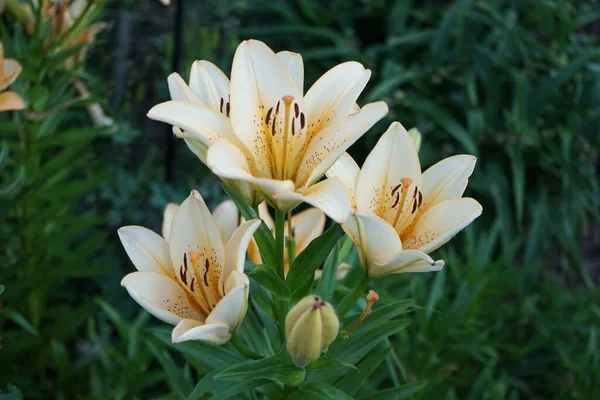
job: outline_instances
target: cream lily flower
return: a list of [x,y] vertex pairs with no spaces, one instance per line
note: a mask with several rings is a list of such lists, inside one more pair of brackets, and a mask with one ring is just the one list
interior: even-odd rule
[[[311,242],[322,234],[324,230],[326,219],[325,215],[321,210],[314,208],[310,208],[293,215],[292,216],[291,222],[294,239],[295,248],[294,252],[296,256],[302,252]],[[267,203],[263,202],[259,207],[259,215],[261,219],[269,229],[273,232],[275,231],[275,223],[270,214],[268,208]],[[251,262],[255,264],[262,264],[262,258],[259,251],[258,245],[253,238],[248,248],[248,257]],[[346,263],[341,263],[338,267],[336,276],[338,280],[343,279],[350,269],[350,265]],[[284,272],[286,276],[290,267],[287,245],[284,249]],[[284,235],[287,241],[288,233],[288,224],[286,219],[284,231]],[[318,269],[315,273],[315,279],[321,278],[322,271]]]
[[130,226],[120,228],[118,232],[126,252],[139,272],[129,273],[121,282],[135,301],[157,318],[175,326],[172,332],[173,343],[191,340],[205,340],[219,345],[227,342],[240,324],[247,310],[249,281],[243,272],[246,249],[253,234],[260,224],[259,220],[248,221],[240,226],[224,244],[216,224],[198,191],[192,191],[190,195],[174,213],[167,235],[168,241],[144,227]]
[[[22,70],[21,64],[17,61],[13,59],[4,59],[4,52],[2,43],[0,41],[0,91],[2,91],[15,81]],[[25,108],[25,104],[22,98],[16,93],[8,90],[0,93],[0,111],[20,110]]]
[[[171,100],[154,106],[147,114],[149,118],[174,125],[173,132],[176,137],[183,139],[191,151],[205,164],[208,148],[220,138],[224,138],[234,143],[241,144],[233,132],[230,121],[230,83],[226,75],[215,65],[209,61],[201,60],[193,63],[191,68],[189,86],[178,73],[172,73],[167,79]],[[223,180],[232,186],[252,205],[256,205],[262,201],[250,183],[225,179]]]
[[434,261],[428,254],[446,243],[482,213],[482,207],[475,199],[462,197],[477,159],[470,155],[459,155],[447,158],[430,167],[422,175],[418,156],[411,137],[399,122],[394,122],[380,139],[360,169],[348,154],[344,154],[326,174],[340,178],[347,186],[355,213],[342,225],[345,231],[358,247],[361,262],[370,277],[392,273],[438,271],[444,266],[443,260]]
[[338,157],[373,125],[388,112],[384,102],[371,103],[356,112],[354,103],[370,78],[370,72],[357,62],[346,62],[335,67],[324,75],[303,95],[303,66],[300,54],[287,52],[276,54],[262,42],[250,40],[239,45],[234,57],[232,69],[230,110],[231,126],[236,139],[221,138],[211,145],[207,154],[207,164],[219,177],[252,183],[274,207],[282,211],[290,210],[303,201],[320,209],[336,222],[343,222],[350,213],[350,206],[343,186],[339,179],[328,179],[317,183]]

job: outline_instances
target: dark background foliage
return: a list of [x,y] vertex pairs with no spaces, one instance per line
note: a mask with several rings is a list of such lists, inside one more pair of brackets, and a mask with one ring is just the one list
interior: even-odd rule
[[[1,319],[0,380],[0,398],[75,398],[184,398],[193,390],[198,374],[213,364],[194,361],[194,355],[217,350],[197,345],[184,354],[173,350],[151,326],[161,326],[129,299],[118,282],[132,268],[117,239],[116,228],[137,223],[158,230],[165,202],[180,201],[196,187],[213,207],[225,196],[216,178],[179,142],[172,139],[169,127],[145,118],[150,107],[169,98],[165,77],[176,68],[187,79],[192,60],[208,59],[228,71],[237,44],[248,37],[263,40],[276,50],[289,49],[303,54],[307,86],[339,61],[358,60],[374,72],[360,103],[384,98],[391,112],[349,150],[360,164],[391,121],[418,127],[424,136],[420,154],[424,167],[457,152],[475,154],[479,160],[467,194],[482,202],[484,215],[438,253],[447,262],[444,270],[435,274],[388,276],[374,283],[385,299],[418,299],[407,328],[391,337],[395,358],[372,356],[372,375],[355,377],[364,384],[354,387],[351,373],[339,386],[359,397],[394,386],[428,379],[428,385],[413,398],[515,399],[596,398],[600,396],[600,353],[598,349],[600,314],[599,144],[600,140],[600,5],[598,1],[537,0],[417,1],[356,0],[352,1],[178,1],[166,8],[156,1],[108,1],[98,18],[108,23],[83,64],[72,70],[63,67],[64,52],[48,53],[40,37],[30,37],[8,12],[2,14],[2,38],[8,57],[20,59],[25,71],[13,86],[28,101],[28,112],[42,112],[76,97],[69,80],[77,75],[95,95],[37,121],[22,113],[0,115],[0,185],[0,282],[3,286]],[[114,129],[92,128],[84,106],[98,99],[116,122]],[[355,277],[351,273],[343,287],[352,287]],[[176,3],[185,4],[178,17]]]

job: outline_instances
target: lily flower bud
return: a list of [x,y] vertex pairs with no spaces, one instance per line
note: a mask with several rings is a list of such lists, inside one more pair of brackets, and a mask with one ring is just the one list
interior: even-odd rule
[[326,350],[336,337],[339,331],[339,320],[332,306],[324,301],[318,296],[307,296],[298,302],[288,313],[286,320],[286,327],[287,349],[294,362],[298,367],[302,368],[311,362],[319,358],[321,352]]

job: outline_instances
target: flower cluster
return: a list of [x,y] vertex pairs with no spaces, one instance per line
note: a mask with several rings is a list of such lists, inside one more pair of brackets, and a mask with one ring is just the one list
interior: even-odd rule
[[[223,202],[211,215],[199,193],[194,191],[182,205],[169,204],[164,212],[163,238],[142,227],[125,227],[118,230],[123,244],[138,271],[125,276],[122,283],[134,299],[156,317],[175,326],[172,335],[173,342],[198,339],[220,344],[230,340],[247,311],[249,281],[244,269],[246,256],[252,264],[265,264],[257,241],[251,238],[262,222],[275,237],[276,265],[270,265],[284,284],[291,268],[303,268],[293,263],[294,257],[306,250],[309,244],[323,233],[327,216],[340,225],[355,245],[366,277],[375,277],[391,273],[435,271],[443,267],[445,261],[432,259],[429,254],[444,244],[481,214],[482,208],[474,199],[462,197],[475,166],[475,157],[468,155],[451,156],[422,172],[418,154],[421,138],[417,130],[406,131],[400,123],[394,122],[382,136],[360,168],[345,151],[388,112],[386,103],[376,102],[358,106],[357,100],[372,74],[358,62],[347,62],[330,69],[304,93],[304,67],[301,55],[286,51],[275,53],[262,42],[251,40],[240,44],[234,56],[230,80],[218,67],[207,61],[196,61],[192,66],[188,84],[176,72],[168,77],[171,100],[154,106],[147,114],[150,118],[171,124],[175,135],[183,139],[192,152],[256,211],[257,220],[244,221],[232,200]],[[314,359],[333,342],[339,331],[339,322],[331,304],[311,295],[302,300],[288,312],[289,298],[277,322],[287,336],[287,348],[296,364],[302,367]],[[314,207],[292,215],[292,210],[303,202]],[[336,276],[342,280],[350,266],[341,263]],[[361,322],[378,296],[372,293],[369,305],[357,323]],[[269,205],[276,211],[276,222],[269,214]]]

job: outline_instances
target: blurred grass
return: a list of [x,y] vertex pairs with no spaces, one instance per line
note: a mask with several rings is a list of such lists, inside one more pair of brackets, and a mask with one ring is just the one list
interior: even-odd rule
[[[356,398],[397,385],[429,380],[427,386],[412,398],[511,399],[600,398],[600,352],[597,347],[600,318],[600,294],[597,288],[600,268],[599,190],[600,94],[600,5],[598,1],[535,0],[421,1],[236,1],[224,3],[213,0],[200,3],[186,2],[183,61],[185,77],[193,59],[209,59],[228,71],[237,42],[251,37],[263,40],[274,48],[302,52],[308,84],[338,62],[357,59],[374,72],[361,102],[385,99],[391,113],[349,151],[360,163],[389,123],[394,120],[423,132],[422,163],[425,167],[448,155],[472,152],[479,160],[467,193],[484,204],[484,215],[438,254],[448,266],[437,274],[385,277],[373,283],[383,297],[394,299],[417,298],[412,324],[392,337],[395,360],[380,348],[362,362],[374,374],[355,392]],[[174,183],[164,180],[166,127],[144,117],[149,107],[168,98],[165,76],[170,73],[174,8],[164,8],[157,2],[129,2],[108,1],[100,18],[112,24],[91,52],[87,63],[69,71],[60,63],[68,53],[47,53],[38,37],[31,39],[7,13],[2,15],[2,39],[8,56],[21,60],[25,71],[13,86],[36,112],[75,97],[69,82],[74,74],[82,78],[119,121],[116,133],[90,128],[83,101],[38,122],[25,119],[19,114],[1,114],[0,189],[2,242],[0,282],[4,287],[2,317],[3,347],[0,351],[0,391],[16,393],[15,384],[26,398],[179,398],[190,392],[199,377],[195,371],[210,371],[227,351],[199,366],[193,355],[216,351],[193,345],[182,356],[146,326],[158,325],[129,300],[118,282],[132,268],[116,239],[115,228],[125,224],[139,224],[158,229],[163,205],[168,201],[181,201],[193,186],[214,206],[223,196],[215,178],[177,141]],[[255,311],[245,324],[258,323],[261,311]]]

